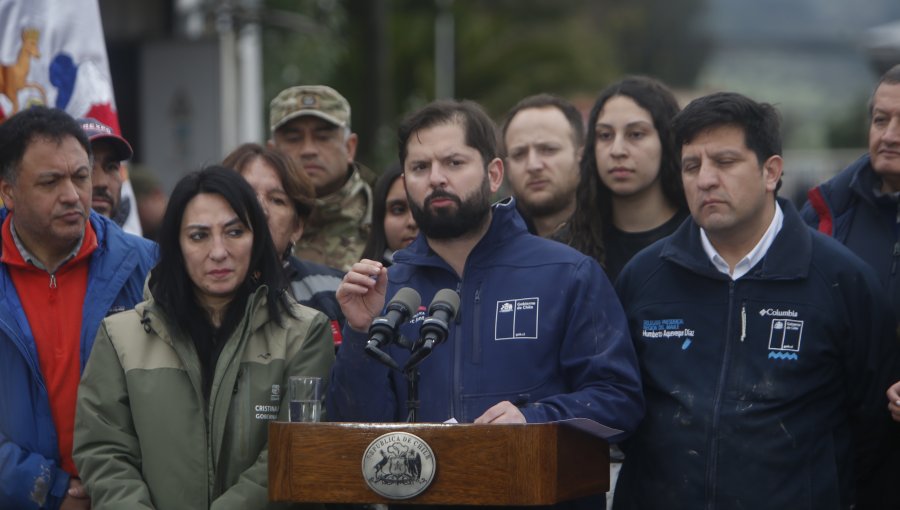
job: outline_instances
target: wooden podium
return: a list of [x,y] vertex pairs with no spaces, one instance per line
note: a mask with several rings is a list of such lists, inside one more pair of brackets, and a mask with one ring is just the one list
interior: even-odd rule
[[[443,424],[301,423],[271,422],[269,426],[269,498],[273,501],[336,503],[374,503],[442,505],[546,505],[608,491],[609,486],[608,442],[591,434],[560,423],[508,425]],[[429,445],[435,460],[433,481],[423,492],[408,499],[390,499],[380,495],[368,486],[363,471],[363,460],[372,442],[381,436],[394,432],[404,432],[415,435]]]

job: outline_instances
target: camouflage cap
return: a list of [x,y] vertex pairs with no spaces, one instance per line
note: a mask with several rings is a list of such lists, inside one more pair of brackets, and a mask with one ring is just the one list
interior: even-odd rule
[[305,85],[288,88],[282,91],[270,102],[270,126],[272,133],[290,120],[306,115],[315,116],[341,127],[349,128],[351,110],[348,101],[334,89],[323,85]]

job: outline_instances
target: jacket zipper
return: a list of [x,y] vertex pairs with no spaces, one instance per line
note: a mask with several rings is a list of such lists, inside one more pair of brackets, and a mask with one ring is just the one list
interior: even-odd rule
[[740,341],[744,343],[746,336],[746,325],[747,321],[746,308],[746,302],[744,301],[741,306],[741,332]]
[[[735,282],[729,281],[728,316],[725,333],[725,345],[718,382],[714,399],[711,434],[710,435],[706,477],[706,508],[711,510],[715,509],[715,505],[717,486],[716,482],[719,426],[720,422],[720,411],[730,356],[730,342],[733,318]],[[742,313],[745,311],[742,303]]]
[[49,275],[50,276],[49,283],[49,288],[52,289],[56,289],[57,287],[57,280],[54,272]]
[[[234,400],[232,404],[236,403],[240,406],[239,409],[251,409],[252,405],[249,393],[250,389],[248,384],[241,386],[240,382],[245,371],[245,367],[241,366],[238,370],[232,393]],[[252,425],[250,413],[242,412],[237,421],[239,425],[238,435],[240,438],[240,453],[245,459],[248,454],[250,446],[250,432]]]
[[471,340],[472,344],[472,362],[477,365],[481,363],[482,353],[482,347],[480,331],[480,317],[481,313],[480,304],[480,288],[475,289],[474,304],[475,308],[473,311],[473,321],[472,336]]

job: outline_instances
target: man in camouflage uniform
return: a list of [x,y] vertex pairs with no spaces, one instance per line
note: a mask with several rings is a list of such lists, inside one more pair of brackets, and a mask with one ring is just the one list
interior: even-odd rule
[[284,89],[270,104],[271,137],[269,144],[292,158],[297,165],[304,170],[313,182],[317,197],[315,211],[304,226],[303,236],[294,249],[294,254],[302,260],[310,260],[347,271],[361,257],[371,221],[372,193],[370,186],[362,177],[360,167],[354,161],[358,138],[350,129],[350,106],[346,99],[330,87],[319,85],[305,85]]

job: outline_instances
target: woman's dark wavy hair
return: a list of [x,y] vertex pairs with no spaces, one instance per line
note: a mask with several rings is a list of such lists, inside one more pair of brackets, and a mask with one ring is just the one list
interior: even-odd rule
[[605,258],[603,231],[612,224],[612,192],[599,178],[595,153],[596,145],[596,122],[607,101],[616,96],[626,96],[650,113],[662,147],[659,177],[666,200],[675,208],[687,208],[681,179],[679,157],[670,123],[679,110],[679,105],[670,89],[658,80],[642,76],[630,76],[603,89],[590,112],[583,154],[580,164],[581,183],[576,193],[576,208],[571,220],[566,240],[571,246],[603,263]]
[[248,294],[254,291],[261,285],[267,285],[267,306],[272,320],[281,323],[282,310],[289,311],[284,292],[286,286],[281,265],[274,248],[266,219],[253,190],[240,174],[228,168],[220,166],[211,166],[185,176],[178,182],[172,193],[160,227],[158,238],[160,256],[158,263],[151,272],[149,287],[153,296],[168,316],[173,318],[181,329],[187,330],[186,324],[197,319],[192,313],[194,296],[193,283],[187,272],[180,244],[180,236],[182,221],[188,203],[198,194],[207,193],[219,195],[227,202],[247,228],[253,232],[253,241],[247,277],[238,289],[238,293]]
[[403,170],[399,162],[393,162],[378,179],[373,190],[373,204],[371,228],[362,254],[363,258],[384,262],[384,254],[387,248],[386,234],[384,228],[384,221],[387,213],[386,202],[389,191],[394,182],[401,177]]

